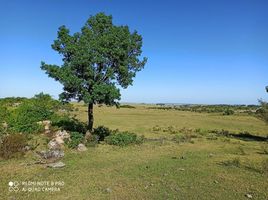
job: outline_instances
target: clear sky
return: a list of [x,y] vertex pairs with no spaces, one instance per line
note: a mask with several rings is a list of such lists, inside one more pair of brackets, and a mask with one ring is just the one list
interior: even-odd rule
[[50,94],[57,98],[62,89],[61,85],[52,79],[47,77],[44,72],[40,70],[40,64],[42,60],[50,64],[61,64],[61,57],[51,49],[51,44],[56,37],[58,26],[65,25],[73,32],[78,32],[89,16],[101,12],[113,15],[115,25],[128,25],[132,30],[136,29],[143,37],[144,42],[143,49],[143,55],[149,58],[144,70],[138,73],[133,85],[127,89],[121,91],[123,102],[137,102],[156,103],[160,102],[181,103],[203,103],[214,104],[219,103],[242,104],[256,104],[258,99],[268,99],[268,95],[264,89],[268,82],[268,0],[262,0],[131,0],[0,0],[0,97],[15,96],[23,96],[30,97],[42,91]]

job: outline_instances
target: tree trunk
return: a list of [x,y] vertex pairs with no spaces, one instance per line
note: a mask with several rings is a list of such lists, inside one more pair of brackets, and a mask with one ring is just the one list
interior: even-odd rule
[[91,133],[92,132],[94,119],[93,114],[93,103],[90,103],[88,106],[88,129]]

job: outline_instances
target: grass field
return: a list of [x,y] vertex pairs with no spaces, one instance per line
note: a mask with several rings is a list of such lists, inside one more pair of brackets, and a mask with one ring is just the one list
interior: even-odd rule
[[[136,105],[135,109],[124,108],[118,109],[114,107],[95,107],[95,126],[104,125],[112,129],[119,129],[134,132],[147,138],[143,144],[125,147],[118,147],[105,144],[100,144],[96,147],[89,148],[86,152],[71,151],[66,149],[65,156],[62,161],[66,164],[65,168],[59,169],[51,169],[45,168],[41,165],[25,165],[32,161],[32,155],[26,155],[26,159],[4,161],[0,160],[0,199],[68,199],[72,200],[89,199],[202,199],[247,199],[246,195],[251,195],[253,199],[268,200],[268,166],[267,141],[242,140],[243,138],[230,138],[210,134],[209,130],[215,129],[219,130],[223,129],[238,133],[246,130],[253,135],[267,137],[268,127],[261,121],[249,115],[237,115],[225,116],[217,114],[196,113],[171,110],[161,110],[147,109],[145,105]],[[61,181],[65,184],[60,187],[61,191],[49,192],[8,192],[8,181]],[[189,142],[176,143],[172,140],[176,134],[164,130],[172,126],[172,130],[191,129],[201,129],[200,134],[195,132],[195,137]],[[75,104],[79,110],[74,113],[79,120],[86,121],[86,108],[81,104]]]

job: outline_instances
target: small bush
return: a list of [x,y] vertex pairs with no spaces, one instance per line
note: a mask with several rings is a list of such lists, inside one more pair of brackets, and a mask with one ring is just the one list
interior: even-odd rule
[[115,132],[109,136],[105,138],[105,141],[107,144],[119,146],[126,146],[132,144],[139,144],[143,143],[144,139],[144,137],[142,136],[140,137],[135,134],[136,133],[122,132]]
[[94,135],[98,136],[98,140],[100,141],[104,141],[105,137],[109,136],[112,132],[109,128],[102,126],[98,126],[100,127],[94,128],[93,132],[93,136]]
[[27,139],[25,135],[21,134],[11,134],[3,137],[1,142],[0,145],[0,157],[7,159],[16,157],[20,157],[24,155],[25,151],[24,149],[27,145]]
[[223,115],[233,115],[235,112],[233,110],[229,109],[225,109],[223,113]]
[[68,139],[65,140],[65,144],[66,143],[68,147],[73,149],[77,148],[78,145],[83,142],[84,138],[84,135],[82,133],[76,132],[70,132],[70,140]]

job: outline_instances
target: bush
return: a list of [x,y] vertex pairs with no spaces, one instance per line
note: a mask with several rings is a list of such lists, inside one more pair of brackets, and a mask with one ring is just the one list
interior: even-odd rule
[[66,143],[68,147],[73,149],[77,148],[78,145],[83,142],[84,138],[84,135],[82,133],[76,132],[70,132],[70,140],[68,139],[65,140],[65,144]]
[[100,127],[94,128],[93,132],[93,136],[94,135],[98,136],[98,140],[101,141],[105,141],[103,140],[113,132],[108,128],[103,126],[98,126]]
[[262,120],[266,123],[268,124],[268,103],[260,100],[261,108],[259,108],[256,112],[258,118]]
[[3,137],[1,142],[0,145],[0,157],[7,159],[15,157],[20,157],[24,155],[25,151],[25,149],[24,149],[27,145],[27,139],[25,135],[21,134],[11,134]]
[[119,146],[126,146],[132,144],[139,144],[143,143],[144,139],[144,137],[142,136],[140,137],[133,133],[125,132],[115,132],[109,136],[105,138],[105,141],[107,144]]
[[223,115],[233,115],[235,112],[232,110],[228,108],[229,109],[225,109],[223,113]]
[[48,119],[52,116],[53,112],[44,107],[36,105],[35,103],[30,102],[26,102],[22,104],[18,107],[18,108],[12,111],[7,122],[11,130],[11,131],[16,132],[30,133],[34,133],[38,132],[42,130],[42,127],[36,122]]
[[73,132],[77,132],[85,134],[87,130],[87,125],[85,123],[81,122],[78,120],[74,118],[70,118],[67,116],[59,117],[55,116],[57,117],[53,117],[52,121],[52,125],[55,126],[59,127],[67,131]]
[[0,105],[0,124],[3,124],[1,123],[6,122],[7,119],[9,115],[8,109],[4,106]]

